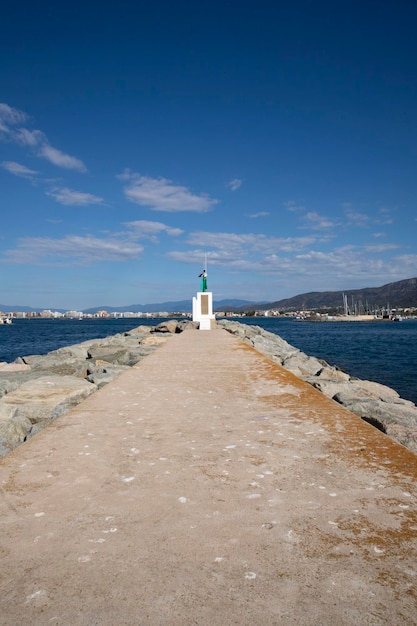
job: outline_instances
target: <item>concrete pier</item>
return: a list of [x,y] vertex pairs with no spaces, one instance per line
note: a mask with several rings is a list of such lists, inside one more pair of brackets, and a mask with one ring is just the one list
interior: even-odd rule
[[204,333],[188,330],[174,337],[162,347],[0,461],[0,623],[6,625],[136,625],[140,626],[227,625],[404,625],[416,624],[417,540],[417,457],[331,400],[220,328]]

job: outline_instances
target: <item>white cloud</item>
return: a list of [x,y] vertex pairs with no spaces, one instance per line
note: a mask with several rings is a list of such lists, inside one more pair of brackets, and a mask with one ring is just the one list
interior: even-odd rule
[[5,103],[0,103],[0,132],[3,132],[7,134],[11,131],[10,127],[25,121],[27,116],[23,112],[18,110],[11,107]]
[[331,229],[337,226],[337,222],[333,221],[326,217],[321,215],[316,212],[308,212],[304,217],[305,224],[302,228],[309,228],[313,230],[326,230]]
[[118,176],[119,179],[127,182],[124,191],[125,197],[132,202],[149,208],[156,211],[178,212],[183,211],[197,212],[199,213],[208,211],[218,201],[209,197],[207,194],[196,195],[190,192],[186,187],[173,184],[170,180],[162,178],[151,178],[126,170],[122,175]]
[[43,237],[33,238],[28,237],[20,239],[16,248],[5,252],[5,260],[10,263],[23,264],[29,263],[43,265],[67,265],[83,263],[110,261],[118,262],[136,259],[143,251],[143,247],[126,239],[112,238],[100,238],[92,236],[73,236],[69,235],[59,239],[55,239]]
[[275,291],[284,285],[287,293],[294,289],[293,294],[314,290],[337,290],[364,285],[380,284],[401,279],[406,275],[417,275],[417,255],[394,255],[401,246],[396,244],[380,245],[346,245],[328,249],[333,238],[313,235],[299,238],[280,238],[257,234],[195,232],[190,234],[186,242],[191,248],[187,250],[175,250],[168,253],[168,257],[178,262],[199,265],[206,252],[209,267],[217,269],[217,276],[220,270],[228,276],[236,276],[241,272],[252,277],[257,276],[258,281],[262,275],[272,281]]
[[250,233],[246,234],[207,232],[199,231],[190,234],[187,242],[191,245],[198,245],[208,249],[213,248],[221,251],[229,256],[245,256],[251,253],[255,253],[269,254],[279,252],[294,252],[302,250],[318,242],[318,238],[314,236],[294,238],[290,237],[286,238],[270,237],[263,234],[254,234]]
[[25,128],[19,128],[14,132],[13,137],[15,142],[23,146],[26,146],[34,148],[44,143],[48,143],[45,134],[38,130],[31,131]]
[[305,207],[301,205],[299,205],[294,201],[288,201],[284,203],[285,208],[289,211],[292,212],[298,212],[305,211]]
[[13,128],[17,125],[27,120],[27,115],[23,112],[17,110],[4,103],[0,103],[0,130],[7,140],[22,146],[31,148],[37,156],[46,159],[51,163],[59,167],[83,172],[87,171],[83,162],[78,158],[71,156],[52,146],[43,132],[37,129],[33,130],[23,127]]
[[129,222],[124,224],[135,234],[137,238],[142,238],[149,239],[154,242],[157,242],[156,234],[164,233],[170,236],[178,236],[184,233],[182,229],[170,227],[160,222],[141,220]]
[[255,270],[268,271],[272,268],[265,264],[265,258],[287,254],[291,255],[304,250],[310,246],[324,240],[313,236],[309,237],[287,238],[269,237],[263,234],[214,233],[198,231],[190,234],[186,243],[194,248],[187,251],[174,251],[167,253],[168,257],[180,262],[189,263],[200,263],[206,252],[210,266],[219,266],[235,270],[250,271]]
[[1,163],[1,167],[10,173],[17,176],[30,179],[37,175],[38,172],[30,169],[25,166],[13,161],[4,161]]
[[391,244],[387,243],[385,244],[371,244],[364,246],[364,251],[370,253],[381,253],[399,249],[400,249],[404,246],[397,244]]
[[248,217],[255,219],[255,218],[268,216],[270,213],[265,211],[261,211],[256,213],[251,214],[250,213]]
[[227,187],[231,190],[234,191],[240,188],[242,184],[243,181],[241,179],[235,178],[236,179],[232,179],[226,186]]
[[103,202],[103,198],[93,195],[93,194],[75,191],[65,187],[62,188],[56,187],[45,193],[49,196],[52,197],[60,203],[64,205],[73,206],[83,206],[87,205],[100,204]]
[[66,169],[70,169],[82,172],[86,172],[86,168],[82,161],[75,157],[68,155],[46,143],[39,148],[38,155],[44,158],[53,164],[59,167]]
[[361,227],[365,227],[369,224],[370,218],[367,214],[362,213],[354,211],[350,209],[349,209],[347,210],[346,211],[346,215],[350,223],[356,226]]

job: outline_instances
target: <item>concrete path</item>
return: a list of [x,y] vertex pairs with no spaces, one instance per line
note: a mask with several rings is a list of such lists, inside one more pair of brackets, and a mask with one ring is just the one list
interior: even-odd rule
[[221,329],[203,332],[189,330],[174,337],[159,349],[1,461],[0,559],[0,623],[8,625],[138,625],[143,626],[222,625],[416,625],[417,535],[416,497],[417,457],[318,392]]

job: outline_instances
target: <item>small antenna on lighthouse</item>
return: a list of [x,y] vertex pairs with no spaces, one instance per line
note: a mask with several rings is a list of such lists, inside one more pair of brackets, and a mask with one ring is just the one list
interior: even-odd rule
[[205,253],[205,257],[204,268],[207,272],[207,253]]

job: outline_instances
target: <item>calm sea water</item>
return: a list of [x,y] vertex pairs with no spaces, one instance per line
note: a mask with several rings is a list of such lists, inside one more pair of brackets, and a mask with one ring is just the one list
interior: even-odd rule
[[15,319],[12,325],[0,325],[0,361],[10,362],[20,356],[46,353],[59,348],[92,339],[100,338],[128,331],[140,325],[157,325],[162,319],[136,319],[84,319],[80,320],[70,319]]
[[[397,390],[402,397],[411,400],[417,404],[417,320],[406,320],[398,323],[390,322],[357,322],[317,323],[301,322],[285,318],[278,319],[268,318],[239,318],[240,322],[259,326],[278,335],[307,354],[321,358],[331,364],[336,365],[353,376],[382,383]],[[60,347],[127,331],[141,324],[156,325],[161,319],[79,320],[18,319],[11,325],[0,326],[0,361],[12,361],[19,356],[34,354],[43,354]]]

